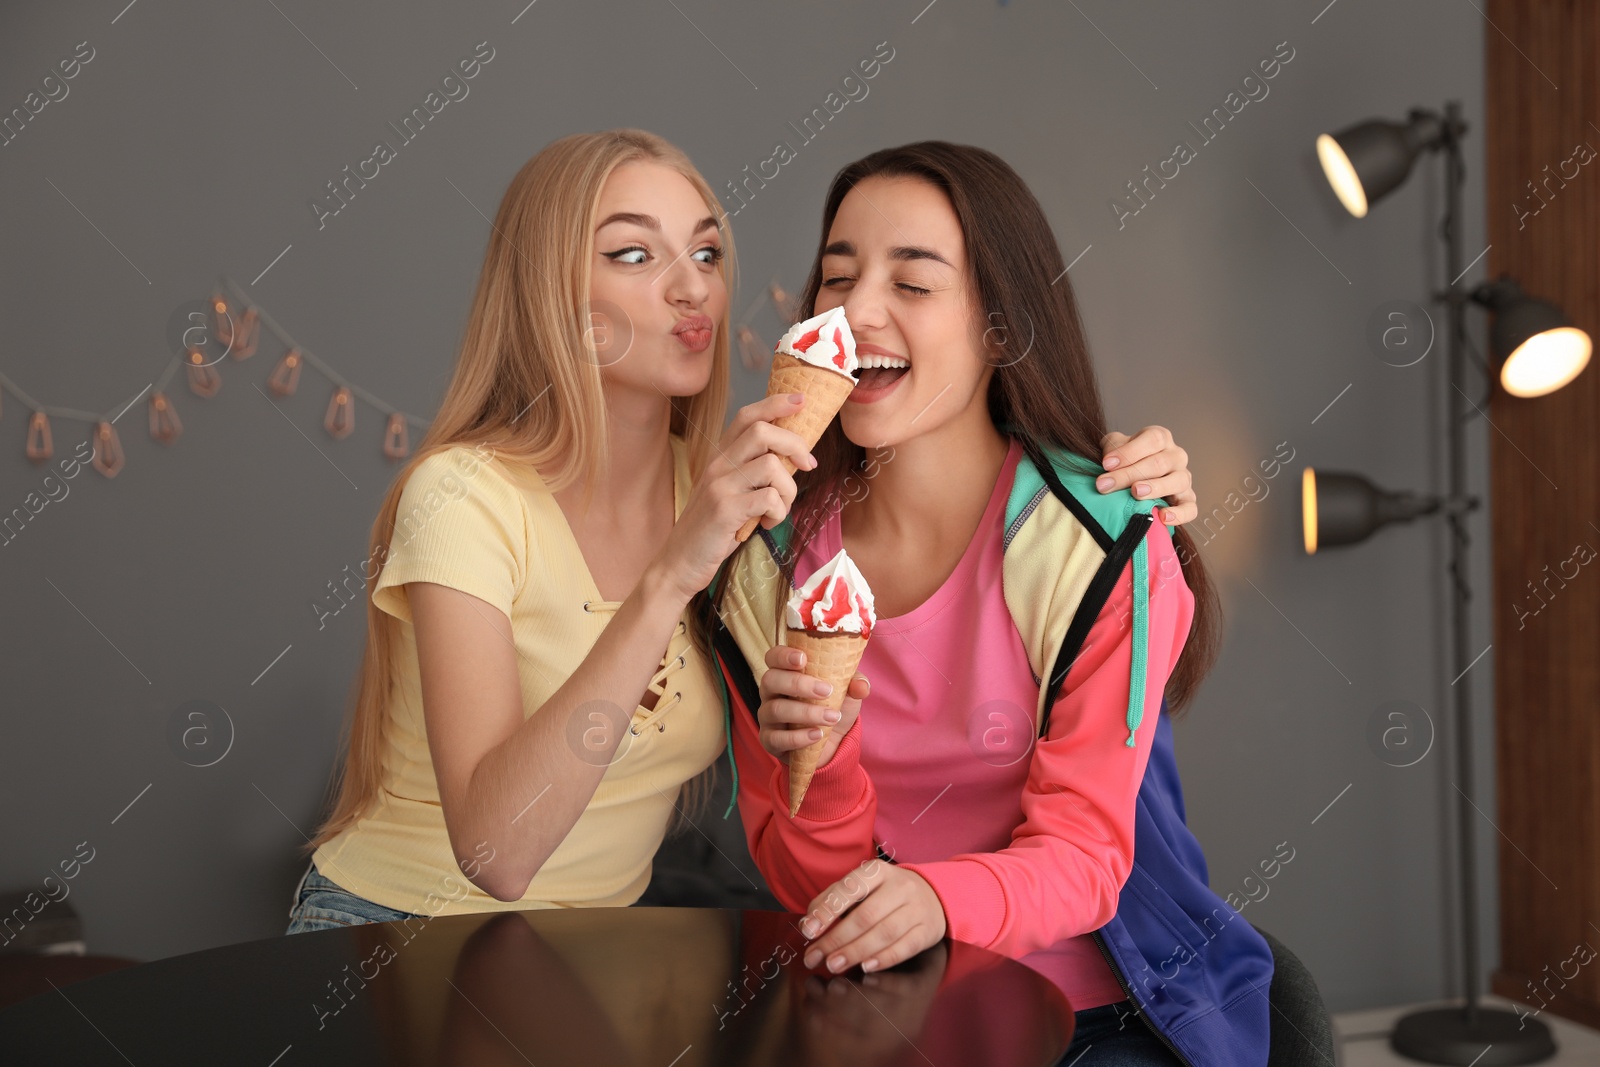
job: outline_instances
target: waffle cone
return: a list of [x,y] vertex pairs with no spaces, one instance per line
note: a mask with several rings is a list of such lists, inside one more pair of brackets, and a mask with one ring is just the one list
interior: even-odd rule
[[[806,395],[808,401],[797,414],[778,418],[773,424],[795,433],[803,439],[808,450],[814,447],[855,387],[855,380],[847,375],[812,364],[786,353],[778,353],[774,356],[766,395],[798,392]],[[759,518],[752,518],[738,531],[738,541],[744,542],[756,528]],[[796,468],[786,456],[783,460],[786,470],[792,474]]]
[[[804,674],[831,682],[833,688],[828,697],[808,701],[836,710],[840,708],[864,652],[868,638],[856,633],[789,630],[786,644],[804,651],[806,658]],[[822,751],[832,727],[823,724],[823,738],[789,754],[790,816],[796,815],[815,773]]]

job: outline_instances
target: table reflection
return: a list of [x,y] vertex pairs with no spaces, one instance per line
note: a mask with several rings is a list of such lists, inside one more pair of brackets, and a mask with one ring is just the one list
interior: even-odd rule
[[885,1065],[936,1062],[1042,1063],[1070,1039],[1070,1011],[1053,989],[1041,988],[1032,973],[970,946],[942,943],[898,967],[876,975],[811,973],[800,962],[806,941],[796,927],[799,917],[778,913],[672,909],[631,909],[645,920],[617,925],[605,912],[574,913],[557,923],[541,912],[505,913],[485,920],[463,941],[451,976],[433,1064],[592,1064],[607,1067],[691,1067],[698,1064]]
[[0,1013],[0,1046],[27,1053],[26,1062],[88,1064],[181,1061],[304,1064],[511,1065],[610,1067],[696,1067],[700,1065],[1037,1065],[1055,1063],[1071,1039],[1072,1009],[1052,983],[1019,963],[962,943],[944,942],[887,972],[836,976],[805,969],[798,914],[685,908],[537,909],[421,919],[268,939],[145,964],[79,983]]

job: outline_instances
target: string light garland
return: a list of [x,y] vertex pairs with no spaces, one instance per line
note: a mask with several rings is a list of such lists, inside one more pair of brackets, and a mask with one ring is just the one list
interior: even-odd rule
[[[223,275],[209,300],[212,337],[225,348],[224,355],[209,359],[199,346],[188,347],[182,356],[174,356],[154,383],[111,412],[100,413],[39,403],[7,376],[0,372],[0,423],[4,420],[4,393],[9,392],[31,410],[24,453],[38,465],[54,455],[51,418],[90,422],[94,456],[92,465],[107,478],[115,477],[125,465],[125,455],[114,423],[148,391],[147,412],[149,437],[161,444],[173,445],[183,433],[182,421],[167,390],[179,368],[184,368],[190,393],[203,399],[213,399],[221,389],[223,379],[216,366],[226,357],[240,363],[256,355],[263,325],[285,348],[266,382],[274,397],[295,395],[303,366],[310,365],[334,386],[324,418],[324,429],[334,440],[349,437],[355,429],[355,400],[361,400],[386,415],[382,452],[390,459],[401,459],[410,454],[409,426],[427,429],[428,421],[394,407],[348,379],[298,342],[232,280]],[[770,358],[770,348],[747,323],[762,304],[755,304],[733,331],[744,368],[762,370]],[[793,317],[790,294],[774,279],[765,294],[786,322]]]
[[[355,428],[355,400],[360,399],[386,416],[382,451],[392,460],[410,455],[409,426],[426,429],[428,421],[399,409],[351,381],[298,342],[232,280],[223,275],[209,300],[212,336],[234,361],[244,361],[257,353],[262,325],[283,345],[284,350],[266,384],[274,396],[287,397],[297,392],[302,367],[309,365],[334,386],[324,420],[324,429],[334,440],[349,437]],[[4,393],[9,392],[30,410],[25,453],[34,463],[43,463],[53,456],[52,418],[93,423],[91,435],[94,451],[93,466],[108,478],[115,477],[125,464],[125,455],[114,423],[148,391],[147,412],[150,438],[170,446],[181,436],[184,427],[167,388],[180,367],[185,370],[189,391],[204,400],[214,397],[221,389],[223,379],[217,368],[223,357],[208,358],[198,345],[172,358],[157,380],[118,408],[99,414],[79,409],[41,404],[4,374],[0,372],[0,422],[4,422]]]

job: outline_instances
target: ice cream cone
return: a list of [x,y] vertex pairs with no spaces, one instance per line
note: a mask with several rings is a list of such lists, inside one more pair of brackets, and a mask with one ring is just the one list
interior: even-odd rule
[[[785,393],[803,393],[808,399],[797,414],[777,418],[773,424],[795,433],[805,441],[807,449],[814,447],[855,387],[854,378],[781,352],[775,354],[769,377],[767,396]],[[749,520],[738,532],[738,539],[741,543],[748,538],[760,520],[758,516]],[[783,457],[783,464],[791,475],[797,469],[788,457]]]
[[[804,674],[831,682],[833,689],[827,697],[808,701],[836,710],[840,708],[860,662],[869,638],[861,634],[847,631],[827,632],[823,631],[789,630],[787,645],[803,650],[806,658]],[[824,746],[831,731],[831,726],[824,724],[822,739],[789,754],[790,816],[797,814],[814,775]]]

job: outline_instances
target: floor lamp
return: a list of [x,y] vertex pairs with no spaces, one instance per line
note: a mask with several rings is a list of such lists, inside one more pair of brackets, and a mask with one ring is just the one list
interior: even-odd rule
[[[1441,513],[1451,527],[1450,570],[1452,581],[1452,655],[1458,676],[1469,668],[1466,515],[1480,503],[1465,491],[1463,420],[1472,414],[1465,374],[1465,311],[1473,303],[1491,312],[1491,360],[1483,369],[1513,396],[1531,397],[1554,391],[1574,379],[1589,361],[1592,341],[1553,305],[1527,296],[1513,279],[1504,277],[1463,290],[1453,281],[1433,298],[1446,307],[1448,342],[1448,494],[1440,496],[1385,491],[1358,474],[1303,471],[1302,492],[1305,551],[1362,541],[1383,525]],[[1464,1005],[1409,1013],[1398,1020],[1389,1040],[1395,1052],[1424,1062],[1485,1067],[1534,1063],[1554,1055],[1555,1046],[1547,1026],[1508,1011],[1480,1006],[1469,688],[1455,687],[1461,911]],[[1441,233],[1445,246],[1445,275],[1458,281],[1462,273],[1461,206],[1464,171],[1460,144],[1466,130],[1458,102],[1449,102],[1442,113],[1413,108],[1404,122],[1369,120],[1316,140],[1322,169],[1339,200],[1352,215],[1365,218],[1370,205],[1401,184],[1422,152],[1442,151],[1446,164],[1446,201]]]

